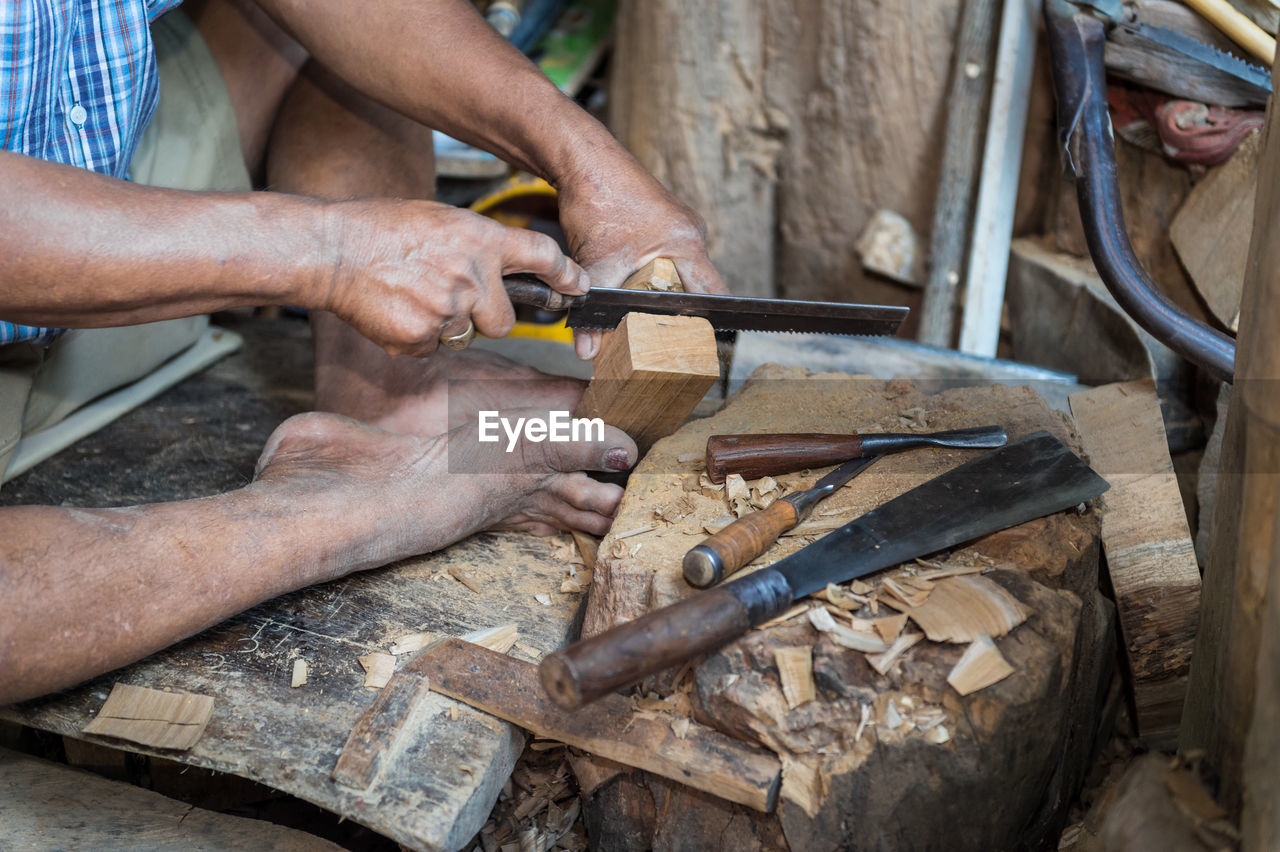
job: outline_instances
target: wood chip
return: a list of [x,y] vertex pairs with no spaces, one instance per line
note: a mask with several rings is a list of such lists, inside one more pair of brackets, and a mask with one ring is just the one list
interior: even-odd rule
[[396,660],[393,655],[380,652],[376,652],[359,657],[358,661],[366,673],[364,684],[365,688],[372,689],[382,689],[394,675]]
[[691,452],[693,453],[688,453],[680,454],[677,458],[678,463],[685,464],[700,461],[705,459],[705,453]]
[[975,638],[948,675],[947,681],[961,696],[966,696],[993,684],[1012,674],[1014,670],[1002,656],[990,636],[983,635]]
[[678,717],[672,720],[670,727],[677,738],[682,740],[687,738],[693,720],[686,717]]
[[924,635],[917,633],[901,634],[883,653],[868,654],[867,661],[880,675],[887,675],[902,654],[920,641]]
[[82,733],[113,737],[158,748],[184,750],[191,748],[201,737],[212,713],[214,701],[212,697],[189,693],[172,693],[117,682],[96,716],[82,729]]
[[849,582],[848,587],[850,592],[861,595],[866,596],[872,593],[875,589],[874,585],[861,580],[856,579]]
[[808,647],[784,647],[775,649],[775,661],[778,667],[782,690],[790,709],[794,709],[815,699],[816,691],[813,675],[812,658],[812,649]]
[[1176,805],[1195,819],[1205,822],[1212,822],[1227,817],[1227,811],[1218,804],[1192,772],[1175,764],[1170,766],[1164,777],[1165,784],[1172,796]]
[[539,593],[534,595],[535,600],[543,606],[550,606],[551,602],[550,595],[545,593]]
[[646,533],[651,531],[657,529],[657,525],[652,524],[632,529],[628,531],[619,533],[613,536],[614,542]]
[[871,704],[860,704],[860,719],[854,734],[854,743],[859,742],[864,731],[870,723],[872,708]]
[[931,728],[925,732],[924,736],[927,742],[940,745],[950,741],[951,737],[950,733],[945,725],[940,725]]
[[852,611],[860,608],[867,600],[865,596],[855,596],[835,584],[828,584],[824,593],[826,600],[842,610]]
[[516,641],[513,647],[520,652],[531,659],[538,660],[543,656],[544,652],[539,649],[522,642]]
[[450,566],[447,570],[449,575],[473,592],[477,594],[482,594],[482,590],[469,572],[455,566]]
[[[891,577],[885,577],[882,582],[882,588],[904,605],[911,608],[922,606],[928,599],[930,591],[917,588],[911,585],[905,585]],[[886,600],[886,602],[896,606],[895,600]]]
[[301,687],[307,683],[308,675],[308,665],[305,659],[298,658],[294,660],[292,668],[291,683],[292,688]]
[[740,499],[747,500],[750,496],[750,489],[741,475],[737,474],[729,474],[725,480],[725,499],[731,503],[735,500]]
[[577,530],[570,532],[582,562],[589,571],[593,571],[597,560],[600,541],[591,535]]
[[883,640],[888,643],[892,643],[899,637],[907,622],[908,616],[904,614],[893,615],[872,620],[871,624]]
[[886,651],[888,647],[885,643],[877,638],[860,634],[847,627],[837,624],[830,613],[824,608],[816,608],[808,611],[808,617],[812,625],[820,632],[826,635],[841,646],[866,653],[877,653]]
[[415,652],[442,637],[438,634],[427,632],[420,632],[402,636],[395,640],[388,649],[392,655],[401,655]]
[[459,638],[474,644],[479,645],[501,654],[507,654],[517,642],[519,635],[517,624],[512,623],[479,630],[467,634]]
[[980,635],[1001,637],[1026,620],[1030,611],[1002,587],[987,577],[976,575],[967,575],[948,578],[938,582],[925,603],[911,606],[907,611],[913,621],[922,628],[932,642],[972,643]]
[[791,620],[809,611],[811,607],[808,603],[800,603],[794,605],[784,613],[768,621],[758,625],[756,629],[764,630]]

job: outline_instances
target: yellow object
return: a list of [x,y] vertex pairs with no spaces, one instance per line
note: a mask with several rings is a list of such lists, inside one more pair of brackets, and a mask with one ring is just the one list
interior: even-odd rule
[[1225,0],[1185,0],[1186,4],[1192,8],[1256,58],[1265,63],[1269,70],[1274,63],[1276,51],[1276,40],[1259,26]]
[[573,331],[566,326],[564,318],[553,324],[544,324],[524,322],[516,322],[512,331],[508,336],[535,339],[551,340],[564,343],[573,344]]

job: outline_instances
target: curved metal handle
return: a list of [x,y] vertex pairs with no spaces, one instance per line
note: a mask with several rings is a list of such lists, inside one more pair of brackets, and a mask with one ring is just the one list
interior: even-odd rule
[[1220,379],[1231,383],[1234,374],[1235,340],[1186,314],[1158,289],[1139,262],[1128,239],[1120,203],[1114,151],[1114,137],[1107,106],[1104,58],[1105,24],[1079,4],[1064,0],[1045,0],[1044,8],[1058,112],[1060,142],[1065,146],[1070,174],[1076,180],[1079,205],[1089,252],[1100,276],[1123,310],[1156,339]]

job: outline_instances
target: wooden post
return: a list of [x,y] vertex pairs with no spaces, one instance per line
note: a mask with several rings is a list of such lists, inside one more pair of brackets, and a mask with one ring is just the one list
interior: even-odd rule
[[1275,642],[1280,641],[1280,564],[1276,517],[1280,488],[1280,349],[1274,329],[1280,326],[1280,243],[1274,236],[1280,221],[1280,118],[1273,102],[1269,108],[1260,165],[1250,253],[1242,299],[1234,388],[1226,421],[1210,548],[1204,579],[1204,598],[1180,745],[1185,750],[1203,748],[1220,775],[1223,804],[1243,817],[1244,848],[1274,848],[1280,837],[1274,800],[1279,793],[1274,761],[1280,757],[1280,729],[1275,726],[1280,709],[1280,673]]

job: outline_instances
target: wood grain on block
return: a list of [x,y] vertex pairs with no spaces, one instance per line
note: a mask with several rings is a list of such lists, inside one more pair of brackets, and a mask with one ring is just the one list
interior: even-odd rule
[[789,707],[794,709],[815,699],[816,693],[812,664],[812,648],[792,646],[775,649],[774,655],[779,674],[781,686]]
[[1070,396],[1070,406],[1091,464],[1112,486],[1100,499],[1103,543],[1132,675],[1140,736],[1159,743],[1177,737],[1198,616],[1200,577],[1185,512],[1167,446],[1158,397],[1151,379],[1102,386]]
[[990,636],[982,635],[975,638],[962,655],[947,677],[947,681],[961,696],[965,696],[998,682],[1014,672],[1012,668],[1000,653]]
[[629,434],[644,453],[652,443],[678,429],[719,377],[719,363],[714,332],[709,322],[699,317],[662,316],[632,313],[624,317],[595,358],[593,379],[584,394],[575,413],[576,417],[599,418]]
[[428,678],[431,689],[513,723],[537,735],[553,739],[616,762],[646,770],[716,796],[766,813],[774,809],[782,770],[778,759],[764,750],[693,723],[681,738],[674,732],[669,721],[636,712],[630,699],[614,694],[572,713],[556,707],[541,689],[536,666],[453,639],[429,649],[413,661],[416,669]]
[[1234,331],[1238,328],[1239,311],[1252,230],[1262,132],[1257,130],[1246,139],[1228,161],[1212,169],[1193,189],[1173,220],[1169,236],[1194,285],[1217,320]]
[[212,713],[214,701],[212,697],[187,693],[171,693],[117,682],[96,717],[81,729],[83,733],[113,737],[159,748],[181,750],[189,749],[199,740]]
[[623,284],[621,289],[649,290],[683,292],[683,284],[674,264],[670,259],[659,257],[651,261],[631,275]]
[[935,584],[922,604],[910,608],[906,611],[932,642],[972,643],[981,635],[1002,636],[1026,620],[1029,610],[1001,586],[980,575],[965,575],[946,578]]

